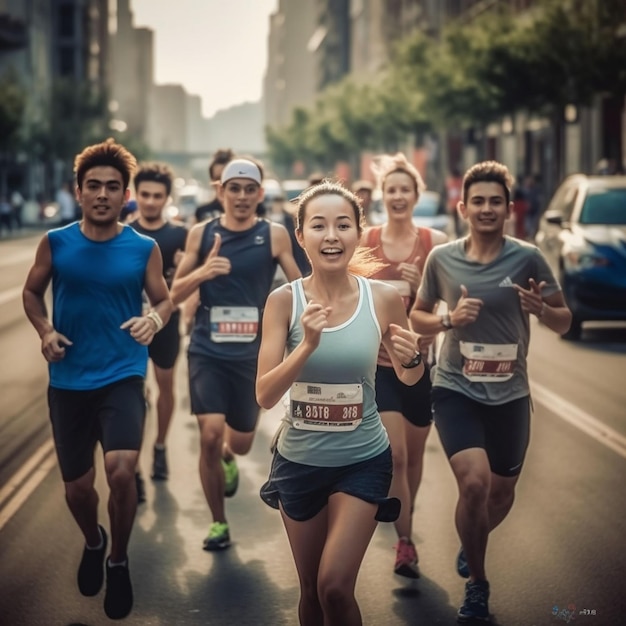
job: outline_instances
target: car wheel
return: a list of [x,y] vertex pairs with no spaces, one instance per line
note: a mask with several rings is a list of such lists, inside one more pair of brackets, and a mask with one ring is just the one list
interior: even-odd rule
[[582,320],[576,317],[572,317],[572,321],[569,330],[565,333],[561,335],[561,338],[565,340],[575,341],[580,340],[582,333]]

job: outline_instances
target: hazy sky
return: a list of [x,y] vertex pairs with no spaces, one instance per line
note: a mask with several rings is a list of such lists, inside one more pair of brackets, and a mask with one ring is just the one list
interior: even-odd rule
[[267,37],[269,29],[269,16],[278,7],[278,0],[131,0],[131,9],[134,15],[134,26],[154,29],[154,59],[155,83],[160,84],[171,83],[184,85],[186,92],[201,96],[204,116],[210,117],[218,110],[247,101],[258,101],[262,94],[262,83],[267,61]]

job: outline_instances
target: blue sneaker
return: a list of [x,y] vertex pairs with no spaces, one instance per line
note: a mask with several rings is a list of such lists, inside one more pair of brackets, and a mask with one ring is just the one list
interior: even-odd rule
[[457,555],[456,566],[457,572],[459,576],[466,579],[470,577],[470,573],[467,561],[464,552],[462,545]]
[[465,586],[465,599],[457,614],[457,622],[464,623],[475,621],[489,621],[488,598],[489,600],[489,583],[486,581],[478,581],[468,581]]

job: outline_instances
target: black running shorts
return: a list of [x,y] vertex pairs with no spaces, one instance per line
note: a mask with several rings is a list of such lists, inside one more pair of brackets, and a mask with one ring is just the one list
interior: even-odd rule
[[414,385],[407,385],[401,382],[396,375],[393,367],[387,367],[378,365],[376,373],[376,401],[379,412],[399,412],[413,425],[419,427],[428,427],[432,422],[431,399],[430,394],[431,390],[430,371],[426,369],[421,379]]
[[81,391],[48,387],[48,401],[55,445],[63,480],[69,482],[78,479],[93,467],[95,446],[100,440],[104,452],[115,450],[139,450],[141,446],[146,407],[144,395],[144,379],[135,375],[98,389]]
[[152,341],[148,347],[148,352],[150,358],[156,366],[162,369],[170,369],[174,367],[179,352],[180,342],[180,333],[179,329],[180,317],[180,312],[177,310],[173,312],[169,321],[159,332],[155,334]]
[[486,451],[492,472],[500,476],[509,477],[518,475],[521,471],[530,437],[530,397],[526,396],[503,404],[489,405],[478,402],[458,392],[436,386],[432,391],[434,421],[444,449],[448,458],[463,450],[471,448],[481,448]]

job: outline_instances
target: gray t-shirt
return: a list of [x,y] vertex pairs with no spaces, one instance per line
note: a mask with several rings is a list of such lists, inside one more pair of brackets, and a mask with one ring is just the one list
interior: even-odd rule
[[446,302],[450,311],[454,309],[461,295],[461,284],[467,288],[468,296],[481,299],[483,304],[476,322],[462,327],[456,327],[446,332],[437,365],[434,369],[433,386],[454,390],[480,402],[491,405],[502,404],[528,395],[529,391],[526,361],[530,336],[529,316],[522,311],[519,296],[512,284],[529,289],[529,279],[533,278],[537,283],[546,282],[541,295],[547,296],[562,290],[541,253],[535,246],[506,236],[501,252],[491,263],[483,264],[468,259],[465,252],[465,238],[435,247],[428,257],[418,295],[419,300],[434,306],[438,300]]

